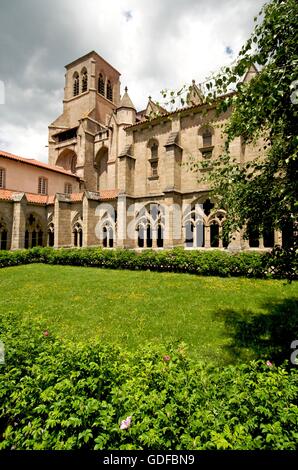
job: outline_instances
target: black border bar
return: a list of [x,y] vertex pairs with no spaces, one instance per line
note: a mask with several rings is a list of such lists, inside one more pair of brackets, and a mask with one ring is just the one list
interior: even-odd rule
[[13,466],[23,466],[27,464],[32,468],[50,468],[53,470],[53,465],[57,464],[66,466],[87,465],[90,470],[98,468],[110,467],[123,468],[142,468],[146,466],[148,468],[165,466],[168,468],[186,467],[202,469],[208,468],[212,465],[219,465],[219,469],[228,464],[230,468],[239,468],[240,464],[261,466],[263,468],[275,467],[282,468],[286,465],[293,465],[292,469],[297,465],[298,459],[298,451],[160,451],[156,450],[148,451],[121,451],[117,450],[103,451],[19,451],[0,451],[0,468],[5,468],[4,465]]

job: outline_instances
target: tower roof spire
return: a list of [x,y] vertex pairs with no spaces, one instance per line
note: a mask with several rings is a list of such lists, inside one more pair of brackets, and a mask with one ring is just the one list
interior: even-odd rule
[[120,102],[119,108],[122,107],[130,108],[135,109],[135,107],[130,98],[128,94],[128,89],[126,85],[125,89],[125,93],[124,93]]
[[190,106],[202,104],[204,101],[204,96],[200,86],[197,85],[194,79],[192,80],[192,84],[189,88],[189,91],[187,95],[187,104]]

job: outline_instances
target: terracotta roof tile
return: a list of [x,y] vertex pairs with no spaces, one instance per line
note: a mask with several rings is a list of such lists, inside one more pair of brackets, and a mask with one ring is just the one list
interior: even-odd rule
[[0,200],[14,201],[16,196],[19,195],[25,195],[26,198],[28,203],[39,204],[45,205],[46,204],[51,203],[50,200],[54,200],[54,196],[41,195],[37,194],[29,193],[25,193],[20,191],[16,191],[4,189],[0,189]]
[[25,193],[26,198],[28,202],[28,203],[43,204],[47,204],[48,202],[48,196],[46,195],[42,195],[29,193]]
[[79,178],[78,176],[73,174],[70,172],[63,169],[59,167],[47,164],[34,159],[30,159],[18,156],[4,151],[0,150],[0,156],[23,163],[35,166],[47,170],[65,174],[72,177]]
[[14,193],[13,191],[4,189],[0,189],[0,200],[11,200],[12,196]]
[[76,202],[82,201],[83,199],[83,197],[84,193],[82,192],[80,193],[74,193],[70,194],[70,197],[71,201]]
[[[0,200],[13,201],[16,195],[24,194],[26,198],[28,203],[45,205],[48,204],[53,204],[55,199],[55,195],[44,195],[29,193],[23,193],[23,192],[4,189],[0,189]],[[105,190],[98,193],[100,200],[112,200],[117,198],[119,192],[115,189],[111,190]],[[73,193],[69,195],[71,202],[80,202],[83,200],[84,192],[78,193]]]
[[114,190],[106,190],[100,191],[100,199],[107,200],[109,200],[116,199],[119,193],[120,192],[116,189],[112,189]]

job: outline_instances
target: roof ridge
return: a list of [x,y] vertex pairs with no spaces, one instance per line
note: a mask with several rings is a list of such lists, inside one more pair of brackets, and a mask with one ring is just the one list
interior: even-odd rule
[[32,165],[49,170],[49,171],[53,171],[65,174],[74,177],[79,178],[79,176],[72,173],[71,172],[64,169],[55,165],[52,165],[48,163],[45,163],[35,159],[31,159],[17,155],[1,150],[0,151],[0,157],[7,158],[21,162],[27,164]]
[[142,120],[134,124],[131,124],[125,127],[125,130],[128,129],[139,126],[143,125],[148,124],[157,119],[164,119],[171,115],[178,114],[182,112],[185,112],[190,111],[190,112],[196,108],[200,108],[206,106],[211,106],[209,107],[215,106],[216,102],[221,99],[223,99],[236,93],[235,91],[232,91],[227,93],[216,98],[213,103],[209,103],[205,102],[201,104],[197,104],[190,106],[184,106],[175,110],[171,111],[167,111],[165,114],[161,114],[152,118]]
[[[18,194],[25,195],[28,203],[43,204],[53,204],[55,198],[58,193],[53,194],[49,195],[45,195],[23,191],[13,190],[4,188],[0,188],[0,200],[14,201],[14,197]],[[119,189],[108,189],[106,190],[98,191],[92,193],[97,193],[100,199],[104,200],[115,199],[119,193]],[[77,202],[82,200],[84,196],[85,191],[81,191],[68,195],[69,199],[73,202]]]

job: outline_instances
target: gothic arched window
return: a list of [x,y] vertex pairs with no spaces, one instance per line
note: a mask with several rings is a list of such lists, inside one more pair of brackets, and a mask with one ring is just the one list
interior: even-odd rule
[[26,222],[26,228],[25,233],[24,244],[25,248],[31,248],[37,246],[44,246],[44,230],[43,232],[44,223],[43,221],[39,219],[40,218],[32,213],[27,217]]
[[137,228],[138,236],[138,247],[143,248],[144,246],[144,229],[143,225],[141,225]]
[[[213,150],[213,134],[212,129],[208,128],[204,128],[201,135],[202,141],[202,146],[200,149],[203,159],[208,161],[212,158]],[[211,168],[211,164],[208,165],[204,167],[206,171],[210,165]]]
[[29,247],[29,232],[27,229],[25,232],[25,238],[24,245],[25,249],[28,249]]
[[152,248],[152,228],[150,224],[147,225],[146,234],[146,238],[147,246],[148,248]]
[[111,101],[113,101],[113,92],[112,85],[110,80],[108,80],[107,83],[107,99]]
[[83,234],[82,225],[81,227],[80,223],[76,223],[73,229],[73,243],[75,247],[82,247],[83,243]]
[[53,247],[54,245],[54,225],[55,224],[51,223],[48,228],[48,245],[49,247]]
[[219,226],[217,222],[216,221],[212,221],[210,227],[210,246],[213,247],[219,247]]
[[87,71],[88,70],[84,69],[82,71],[82,93],[86,92],[88,88],[88,78]]
[[150,160],[149,158],[151,172],[150,177],[158,177],[158,143],[154,141],[154,142],[149,143],[150,153]]
[[164,244],[164,231],[162,226],[160,225],[158,225],[157,232],[157,246],[158,248],[162,248]]
[[37,245],[39,246],[43,246],[43,231],[41,230],[40,229],[37,233]]
[[206,129],[205,129],[202,136],[203,138],[203,147],[211,147],[212,145],[212,133],[210,129],[208,128]]
[[260,234],[259,227],[255,226],[250,223],[248,223],[248,229],[247,227],[248,232],[249,246],[251,248],[259,248],[260,244],[260,239],[259,241]]
[[79,75],[76,71],[73,76],[73,96],[75,96],[79,95]]
[[104,96],[105,94],[105,84],[103,75],[100,72],[98,80],[98,92],[102,95]]
[[109,156],[107,147],[102,147],[98,152],[95,159],[95,167],[97,170],[97,191],[107,189],[108,179],[108,160]]
[[0,220],[0,250],[6,250],[8,249],[7,244],[8,246],[8,232],[7,227],[5,223]]

